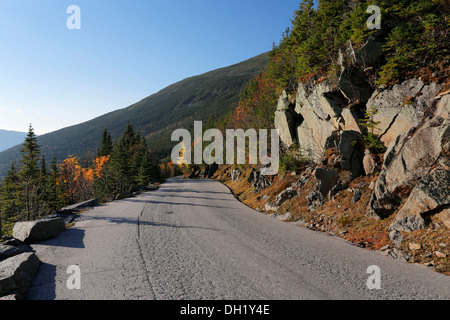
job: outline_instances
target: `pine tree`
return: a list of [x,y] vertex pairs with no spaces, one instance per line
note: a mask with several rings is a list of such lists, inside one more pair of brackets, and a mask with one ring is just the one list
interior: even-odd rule
[[379,137],[374,133],[377,126],[380,122],[375,120],[375,116],[379,110],[374,107],[370,107],[366,109],[365,117],[360,121],[360,125],[368,129],[365,135],[363,135],[363,139],[365,143],[365,147],[373,153],[383,153],[387,150],[379,139]]
[[50,168],[50,172],[48,176],[48,188],[47,186],[48,198],[49,206],[51,210],[55,210],[61,207],[62,203],[61,198],[62,191],[60,185],[58,184],[59,172],[57,164],[56,156],[54,154],[53,159]]
[[107,130],[105,127],[102,138],[102,143],[100,149],[98,153],[98,157],[111,155],[113,147],[111,136],[107,131]]
[[0,239],[3,234],[3,227],[2,222],[16,217],[20,212],[20,206],[18,202],[19,186],[18,187],[19,178],[17,170],[14,162],[12,162],[9,170],[0,187]]
[[40,173],[38,169],[38,162],[40,155],[40,149],[33,129],[30,123],[28,134],[21,150],[22,157],[21,161],[22,167],[19,173],[22,187],[24,193],[23,197],[25,213],[28,221],[32,219],[32,210],[37,207],[37,192],[39,181]]

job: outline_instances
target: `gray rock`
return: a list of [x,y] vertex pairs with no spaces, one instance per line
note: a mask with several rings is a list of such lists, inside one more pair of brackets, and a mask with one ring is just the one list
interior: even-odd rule
[[446,206],[446,207],[436,214],[436,216],[443,225],[450,229],[450,206]]
[[279,207],[274,205],[270,203],[267,203],[265,206],[265,211],[270,212],[275,212],[279,210]]
[[450,170],[446,170],[436,169],[419,181],[413,190],[408,200],[398,213],[391,228],[401,231],[412,231],[422,229],[427,226],[423,217],[427,214],[450,204],[450,189],[447,187],[450,186]]
[[419,215],[417,216],[406,217],[398,218],[397,216],[395,222],[391,225],[390,229],[393,230],[400,231],[404,231],[408,232],[416,230],[424,229],[427,225],[424,219]]
[[351,172],[353,177],[357,177],[362,175],[364,173],[363,166],[364,151],[360,143],[361,139],[361,133],[354,131],[344,131],[341,135],[339,141],[338,147],[338,151],[341,156],[341,167],[343,170],[347,170]]
[[317,191],[312,190],[308,195],[306,198],[308,202],[307,204],[308,206],[309,211],[313,212],[317,210],[315,209],[324,205],[324,198],[320,192],[315,192]]
[[411,257],[408,254],[397,248],[393,248],[389,253],[389,256],[395,259],[397,259],[406,262],[410,261]]
[[242,171],[238,168],[233,170],[232,171],[231,173],[232,181],[237,181],[242,173]]
[[12,295],[3,296],[5,297],[0,297],[0,301],[13,301],[20,300],[20,296],[16,294],[10,294]]
[[265,189],[269,187],[271,185],[269,181],[266,176],[262,175],[260,171],[256,169],[253,169],[248,178],[247,181],[251,183],[253,188],[254,188],[253,192],[256,193],[260,192]]
[[319,191],[323,197],[327,196],[330,190],[337,184],[339,179],[339,175],[337,173],[334,169],[318,168],[314,171],[314,176],[318,183],[318,187]]
[[283,221],[287,221],[291,219],[291,213],[287,212],[288,213],[277,215],[275,215],[275,218],[278,220]]
[[293,188],[289,188],[279,194],[276,198],[276,206],[280,206],[286,201],[293,198],[299,194],[297,191],[292,189]]
[[352,203],[354,203],[359,202],[362,196],[362,191],[359,189],[355,189],[354,194],[352,199]]
[[[443,86],[433,83],[427,86],[420,79],[410,79],[396,85],[392,89],[375,92],[367,104],[369,108],[373,106],[377,108],[378,112],[374,117],[374,121],[379,122],[375,129],[374,133],[380,136],[380,140],[388,147],[399,135],[409,131],[412,128],[420,124],[425,119],[425,110],[432,106],[434,98]],[[408,98],[410,100],[405,103]]]
[[365,155],[363,159],[363,166],[365,173],[365,175],[372,175],[375,173],[376,167],[376,163],[370,152],[370,150],[365,150]]
[[277,109],[275,113],[274,124],[276,129],[278,129],[281,141],[287,147],[293,145],[296,140],[296,135],[295,131],[296,119],[295,112],[294,110],[295,106],[290,104],[289,98],[285,90],[279,98]]
[[311,86],[300,84],[297,92],[295,113],[301,116],[301,122],[297,127],[297,139],[304,156],[316,163],[320,163],[323,155],[327,148],[334,146],[334,143],[338,136],[338,132],[340,131],[341,113],[343,109],[347,104],[347,100],[342,95],[339,91],[333,90],[329,84],[324,82]]
[[54,237],[60,233],[66,230],[65,224],[63,218],[57,218],[51,219],[40,220],[28,222],[19,222],[14,225],[13,232],[13,237],[19,240],[28,244],[47,240]]
[[389,237],[393,244],[397,246],[400,246],[402,244],[403,238],[402,234],[397,230],[394,229],[389,232]]
[[87,201],[68,206],[64,207],[59,210],[58,210],[54,213],[58,214],[70,214],[84,210],[88,208],[98,206],[99,204],[98,199],[92,199]]
[[22,251],[23,252],[33,252],[33,249],[28,245],[17,239],[13,238],[8,238],[10,239],[5,239],[5,241],[3,243],[4,245],[9,246],[16,247]]
[[8,245],[5,245],[0,243],[0,261],[2,261],[6,259],[17,255],[26,252],[20,249],[20,248]]
[[24,295],[27,289],[31,283],[40,264],[38,257],[33,253],[23,253],[0,262],[0,296],[10,295],[15,293],[17,294]]
[[[392,150],[396,151],[395,153],[391,151],[389,156],[389,164],[384,166],[375,186],[369,208],[369,213],[378,215],[383,218],[388,216],[394,212],[402,201],[409,197],[417,183],[423,178],[428,175],[431,169],[437,162],[441,155],[447,151],[450,141],[450,119],[437,116],[423,125],[412,133],[404,136]],[[418,188],[417,195],[422,192]]]
[[299,188],[303,186],[309,181],[309,177],[303,176],[302,177],[301,176],[296,184],[295,182],[295,186]]

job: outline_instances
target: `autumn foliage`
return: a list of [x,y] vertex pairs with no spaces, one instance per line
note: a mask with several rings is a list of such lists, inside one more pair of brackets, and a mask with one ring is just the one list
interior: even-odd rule
[[69,158],[65,159],[59,168],[60,176],[58,182],[62,187],[63,193],[62,191],[61,197],[64,203],[74,203],[87,199],[92,193],[92,186],[94,178],[94,172],[92,168],[82,168],[77,158],[73,156],[69,156]]
[[[48,171],[45,157],[41,153],[35,134],[31,126],[23,146],[20,164],[12,163],[10,170],[0,186],[0,237],[5,229],[10,233],[10,222],[39,219],[48,215],[66,205],[73,204],[95,198],[102,202],[112,200],[120,193],[129,193],[139,190],[154,180],[160,178],[160,169],[151,156],[145,138],[136,133],[130,123],[123,135],[118,141],[113,141],[105,129],[98,155],[93,159],[81,159],[76,156],[71,155],[58,164],[55,156]],[[166,171],[174,172],[173,165],[169,164]],[[7,227],[3,228],[5,221],[7,222]]]

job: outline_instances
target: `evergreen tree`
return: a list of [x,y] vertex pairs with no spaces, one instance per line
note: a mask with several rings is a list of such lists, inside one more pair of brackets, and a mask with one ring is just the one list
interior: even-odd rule
[[50,172],[48,176],[48,181],[47,194],[48,198],[49,206],[51,210],[56,210],[62,206],[61,196],[62,192],[61,188],[58,183],[59,173],[56,158],[54,154],[50,168]]
[[41,169],[40,174],[42,179],[45,179],[46,178],[48,174],[47,170],[46,159],[44,155],[42,155],[41,160]]
[[102,138],[102,142],[101,147],[98,153],[98,157],[111,155],[113,147],[111,136],[107,131],[107,130],[105,127]]
[[19,178],[17,170],[14,162],[12,162],[9,170],[0,187],[0,239],[3,234],[3,226],[2,222],[13,218],[17,216],[20,211],[20,207],[17,200],[18,196],[18,186]]
[[22,167],[19,173],[21,186],[24,192],[23,196],[24,208],[27,221],[31,220],[32,216],[32,210],[37,208],[38,196],[37,198],[40,174],[38,167],[38,162],[40,155],[40,149],[32,127],[30,124],[29,130],[21,151],[22,157],[21,161]]
[[360,121],[360,125],[366,128],[367,132],[363,135],[363,139],[365,143],[365,147],[373,153],[383,153],[387,150],[381,141],[380,141],[378,136],[374,133],[376,128],[380,123],[379,121],[375,121],[375,116],[379,110],[374,107],[370,107],[366,109],[365,117]]

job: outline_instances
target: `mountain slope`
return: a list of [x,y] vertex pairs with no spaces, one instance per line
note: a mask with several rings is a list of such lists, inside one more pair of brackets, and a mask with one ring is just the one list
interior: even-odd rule
[[17,145],[18,144],[22,143],[27,134],[27,133],[23,132],[11,131],[0,129],[0,152],[8,149]]
[[[171,132],[178,128],[185,128],[190,129],[193,125],[194,120],[201,120],[206,121],[228,113],[238,101],[241,90],[246,83],[256,75],[267,62],[269,54],[265,53],[240,63],[186,79],[169,86],[162,90],[126,108],[115,111],[86,122],[59,130],[39,137],[38,141],[42,148],[43,154],[49,159],[55,155],[58,161],[65,159],[68,155],[76,155],[82,157],[89,157],[95,154],[101,141],[102,133],[105,127],[113,138],[118,138],[125,130],[128,122],[131,122],[136,130],[148,138],[150,148],[159,156],[164,156],[168,154],[175,143],[170,142]],[[20,145],[0,153],[0,177],[5,175],[11,161],[17,161],[20,156]]]

